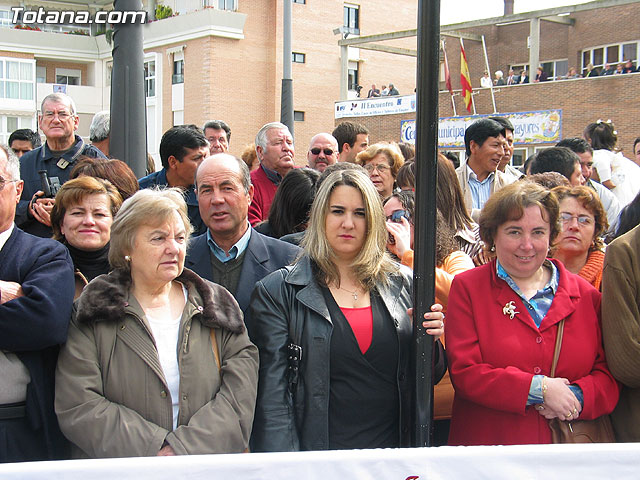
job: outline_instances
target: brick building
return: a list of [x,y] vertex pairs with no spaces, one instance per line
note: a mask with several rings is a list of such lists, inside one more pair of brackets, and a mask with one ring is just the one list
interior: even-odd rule
[[[606,63],[615,64],[630,59],[638,68],[640,55],[640,29],[631,19],[640,17],[640,2],[631,0],[602,0],[584,4],[443,26],[441,30],[446,40],[446,49],[453,87],[457,115],[469,115],[460,94],[460,48],[458,39],[445,36],[453,32],[484,36],[491,77],[496,70],[502,70],[506,77],[511,67],[518,73],[529,64],[530,52],[527,46],[530,39],[532,19],[539,19],[539,62],[553,81],[492,88],[497,112],[504,113],[560,109],[562,113],[561,137],[581,136],[584,128],[590,122],[610,119],[615,123],[619,138],[618,147],[631,153],[634,139],[640,135],[640,105],[636,98],[640,87],[640,73],[576,79],[562,79],[570,66],[585,74],[588,63],[600,70]],[[474,91],[473,97],[477,114],[488,115],[494,113],[491,88],[480,88],[480,79],[487,68],[481,42],[465,39],[464,44]],[[357,121],[366,125],[372,131],[371,140],[401,140],[401,122],[415,118],[415,113],[357,117]],[[440,86],[439,109],[441,118],[454,116],[450,95],[445,86],[443,73]],[[518,164],[526,157],[546,145],[528,142],[517,146],[514,162]]]
[[[175,124],[190,123],[201,125],[207,120],[224,119],[232,128],[231,151],[238,155],[263,124],[280,118],[280,93],[283,64],[282,30],[283,2],[275,0],[146,0],[141,3],[151,13],[159,3],[170,7],[175,15],[144,24],[144,52],[147,105],[147,140],[149,152],[158,158],[159,139],[164,131]],[[0,0],[0,82],[12,82],[12,90],[0,90],[0,141],[5,141],[14,128],[37,128],[37,110],[42,99],[55,88],[63,88],[77,101],[80,117],[80,134],[87,137],[91,117],[95,112],[109,108],[110,90],[111,48],[103,29],[78,25],[32,25],[42,31],[18,29],[12,21],[11,0]],[[332,112],[334,101],[339,98],[340,48],[333,30],[340,27],[352,37],[399,29],[411,29],[416,27],[417,5],[416,0],[396,0],[392,15],[388,15],[388,2],[373,0],[359,3],[337,0],[293,0],[293,75],[296,143],[298,147],[298,163],[304,164],[308,142],[315,133],[332,130],[334,123]],[[379,52],[349,48],[350,97],[355,97],[357,83],[366,86],[393,82],[401,93],[412,92],[415,86],[415,57],[390,57]],[[76,0],[38,2],[47,11],[65,9],[86,10],[88,3]],[[93,0],[89,9],[91,13],[112,8],[112,0]]]

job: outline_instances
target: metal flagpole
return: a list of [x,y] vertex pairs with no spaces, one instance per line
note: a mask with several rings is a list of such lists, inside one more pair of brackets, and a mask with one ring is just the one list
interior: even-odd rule
[[[482,42],[485,60],[486,68],[489,73],[491,73],[489,66],[488,58],[485,40],[485,36],[483,34],[482,37]],[[494,93],[493,84],[491,88],[490,87],[492,100],[493,108],[493,113],[497,113],[495,97]]]
[[413,349],[414,389],[412,401],[414,418],[412,437],[413,445],[419,447],[431,445],[433,405],[433,372],[434,342],[422,326],[422,313],[429,311],[435,297],[435,242],[437,149],[439,60],[440,50],[440,0],[419,0],[418,9],[418,36],[416,108],[416,195],[414,273],[414,308]]

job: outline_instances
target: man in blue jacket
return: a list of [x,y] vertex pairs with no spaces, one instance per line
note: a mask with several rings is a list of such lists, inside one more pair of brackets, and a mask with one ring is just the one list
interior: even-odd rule
[[24,154],[20,160],[20,176],[24,183],[21,199],[16,211],[15,221],[18,227],[27,232],[42,237],[49,238],[53,235],[49,216],[55,202],[53,197],[46,198],[38,171],[46,171],[50,180],[61,185],[69,179],[70,173],[78,158],[83,155],[94,158],[106,158],[100,150],[91,145],[85,144],[82,138],[75,133],[79,125],[79,119],[74,101],[71,97],[61,93],[47,95],[42,101],[40,114],[38,118],[39,127],[47,139],[43,145]]
[[17,157],[5,147],[0,144],[0,439],[0,462],[32,461],[57,459],[66,457],[67,442],[60,432],[54,410],[54,376],[59,345],[65,342],[70,318],[74,293],[73,266],[68,252],[63,245],[53,240],[36,237],[24,232],[14,225],[14,216],[23,188],[19,173],[20,169]]

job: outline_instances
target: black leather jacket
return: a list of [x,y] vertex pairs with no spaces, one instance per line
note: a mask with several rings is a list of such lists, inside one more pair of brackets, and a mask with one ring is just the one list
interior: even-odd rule
[[[253,322],[248,334],[258,347],[260,354],[260,367],[258,395],[252,438],[252,451],[326,450],[329,445],[328,417],[330,380],[329,363],[331,335],[333,328],[328,309],[320,287],[314,278],[309,257],[304,257],[293,266],[282,268],[256,283],[250,305]],[[411,318],[405,313],[412,304],[412,276],[409,270],[402,266],[398,273],[391,275],[389,285],[376,285],[377,289],[395,324],[400,346],[397,379],[401,405],[400,410],[401,446],[409,446],[411,427],[410,423],[411,373],[410,358],[412,329]],[[295,393],[290,393],[287,346],[291,342],[289,322],[297,325],[302,353],[300,373]],[[437,342],[437,363],[434,376],[438,382],[446,370],[446,360],[441,343]]]

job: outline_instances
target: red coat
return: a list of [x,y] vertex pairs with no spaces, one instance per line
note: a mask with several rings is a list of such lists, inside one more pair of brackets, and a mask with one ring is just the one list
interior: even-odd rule
[[278,186],[269,179],[262,167],[258,167],[257,169],[251,172],[251,181],[254,187],[254,196],[251,204],[248,210],[248,220],[253,227],[258,223],[268,218],[270,207],[276,192]]
[[[495,260],[488,264],[457,275],[451,287],[447,315],[446,342],[450,373],[455,390],[449,441],[450,445],[542,444],[551,442],[551,433],[546,419],[531,406],[526,405],[532,378],[535,374],[550,375],[558,322],[565,318],[564,338],[555,376],[568,378],[570,382],[580,386],[584,395],[584,408],[579,418],[592,419],[611,412],[617,403],[620,389],[607,367],[602,344],[600,314],[600,293],[583,279],[567,271],[561,263],[554,261],[559,271],[559,285],[552,304],[540,327],[536,327],[522,301],[505,282],[497,277]],[[512,300],[518,313],[512,319],[502,308]]]

